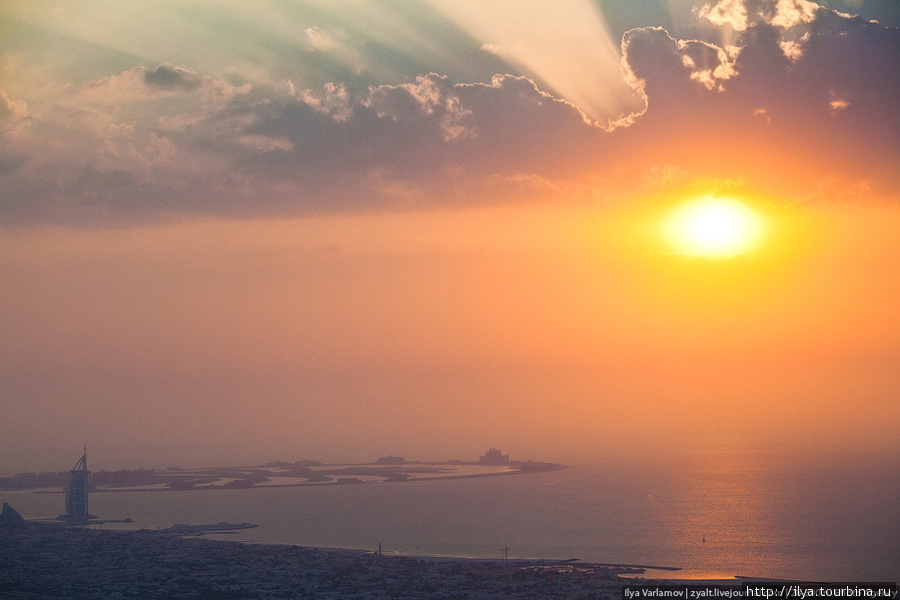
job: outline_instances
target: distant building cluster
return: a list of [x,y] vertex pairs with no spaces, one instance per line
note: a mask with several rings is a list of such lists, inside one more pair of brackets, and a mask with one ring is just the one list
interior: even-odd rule
[[510,465],[510,459],[509,455],[505,455],[498,449],[492,448],[479,458],[479,464],[484,465],[496,466],[503,465]]
[[377,600],[561,600],[612,600],[621,598],[619,573],[630,572],[624,568],[591,564],[487,561],[473,560],[432,560],[347,550],[329,550],[289,546],[258,545],[178,536],[150,531],[132,532],[90,529],[53,524],[29,523],[27,528],[0,534],[0,589],[4,598],[65,598],[73,600],[152,599],[186,598],[205,599],[241,599],[316,598],[322,600],[372,599]]

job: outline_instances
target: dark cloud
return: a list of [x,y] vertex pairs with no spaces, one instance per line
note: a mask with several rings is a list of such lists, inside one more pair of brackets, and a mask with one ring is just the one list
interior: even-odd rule
[[[730,160],[734,174],[758,176],[761,180],[793,179],[808,187],[815,184],[808,175],[815,170],[821,178],[833,176],[849,181],[866,180],[889,196],[900,194],[900,180],[890,164],[900,159],[900,47],[900,30],[818,9],[812,22],[796,18],[788,29],[774,24],[776,13],[757,1],[757,18],[737,38],[738,51],[730,66],[707,44],[675,40],[660,28],[636,29],[626,33],[623,44],[626,61],[648,99],[648,110],[627,133],[635,143],[668,140],[667,157],[657,153],[658,159],[691,164],[693,169],[722,170]],[[704,59],[724,75],[712,89],[704,89],[695,73]],[[803,35],[797,38],[795,28],[803,28]]]
[[166,90],[193,90],[199,88],[201,84],[201,79],[200,75],[187,69],[164,63],[151,70],[144,71],[143,80],[146,85]]
[[678,47],[678,43],[663,28],[649,27],[631,30],[624,35],[622,45],[625,65],[636,80],[635,84],[641,88],[648,100],[648,108],[655,111],[661,106],[669,105],[674,102],[680,103],[690,96],[699,97],[703,90],[692,84],[690,78],[691,68],[684,63],[682,51]]
[[[736,68],[740,75],[733,83],[734,93],[753,108],[765,108],[772,121],[768,125],[768,134],[786,141],[788,137],[804,142],[813,159],[827,160],[834,170],[849,169],[874,180],[883,177],[878,171],[892,160],[900,159],[900,69],[900,30],[827,11],[820,11],[801,42],[799,56],[792,60],[778,56],[778,32],[763,24],[748,30],[744,48],[737,57]],[[892,186],[897,187],[897,177],[888,175]]]
[[[495,77],[490,84],[455,84],[445,77],[430,73],[409,84],[372,87],[365,98],[351,99],[349,116],[341,119],[306,102],[292,102],[277,109],[267,107],[268,114],[246,132],[258,140],[259,136],[290,141],[290,151],[272,142],[270,151],[244,150],[243,168],[248,176],[264,174],[290,181],[300,188],[320,193],[331,185],[347,194],[361,195],[368,203],[389,202],[399,189],[423,202],[441,203],[475,197],[484,178],[526,172],[537,176],[557,177],[571,165],[571,152],[594,143],[603,132],[587,122],[578,107],[540,91],[530,79],[507,75]],[[351,180],[365,187],[354,191],[344,187]]]

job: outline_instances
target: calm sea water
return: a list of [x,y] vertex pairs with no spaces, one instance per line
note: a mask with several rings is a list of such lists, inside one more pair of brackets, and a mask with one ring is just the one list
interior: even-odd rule
[[[900,577],[900,466],[893,464],[843,466],[824,464],[781,466],[735,456],[677,461],[653,467],[629,465],[581,466],[549,473],[491,478],[313,487],[171,492],[100,492],[91,496],[91,512],[103,518],[133,518],[135,527],[160,528],[178,523],[253,522],[261,527],[219,538],[258,542],[373,549],[381,543],[385,552],[501,558],[501,548],[509,547],[509,558],[579,558],[585,561],[682,567],[692,574],[711,576],[749,576],[836,581],[897,581]],[[63,511],[63,495],[0,491],[0,496],[28,518],[53,517]]]

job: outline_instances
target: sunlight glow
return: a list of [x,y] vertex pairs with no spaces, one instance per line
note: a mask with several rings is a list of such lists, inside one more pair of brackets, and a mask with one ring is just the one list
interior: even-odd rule
[[705,197],[678,208],[665,223],[667,237],[679,252],[692,255],[723,256],[742,254],[755,246],[761,236],[763,225],[761,218],[745,204],[737,200],[727,198]]
[[[643,101],[625,81],[622,76],[620,39],[610,33],[599,4],[588,0],[567,0],[550,4],[541,0],[495,0],[489,3],[478,0],[430,0],[432,6],[482,43],[482,49],[497,55],[537,80],[540,87],[550,86],[549,91],[574,103],[592,119],[604,124],[643,109]],[[565,30],[566,36],[558,35]]]

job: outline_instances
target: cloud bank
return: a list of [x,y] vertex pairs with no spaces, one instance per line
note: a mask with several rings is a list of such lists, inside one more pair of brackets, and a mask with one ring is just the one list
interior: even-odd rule
[[[697,8],[697,21],[722,29],[721,39],[679,39],[661,27],[632,28],[621,39],[621,76],[639,101],[636,110],[600,123],[570,98],[556,96],[522,73],[499,73],[489,81],[454,81],[442,73],[424,73],[405,82],[362,85],[351,76],[311,88],[291,79],[254,81],[221,73],[201,73],[184,64],[138,65],[87,81],[56,81],[43,97],[21,83],[41,69],[21,57],[8,71],[0,90],[0,172],[4,198],[0,205],[0,220],[6,224],[120,222],[166,219],[176,215],[269,216],[371,211],[560,198],[612,199],[617,189],[637,186],[650,173],[676,170],[686,177],[727,178],[751,182],[777,200],[843,189],[865,190],[892,200],[900,196],[900,71],[900,30],[797,0],[724,0]],[[311,27],[303,32],[298,62],[335,51],[336,45],[323,28]]]

